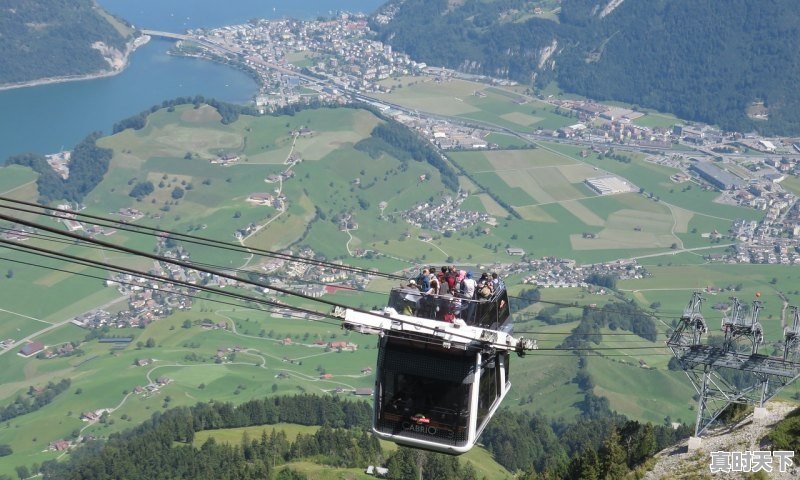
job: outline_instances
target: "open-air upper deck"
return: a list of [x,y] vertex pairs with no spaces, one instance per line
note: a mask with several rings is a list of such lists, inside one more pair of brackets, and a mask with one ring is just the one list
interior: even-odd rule
[[502,329],[509,317],[509,309],[506,291],[502,283],[492,294],[488,299],[467,299],[457,295],[443,294],[439,295],[422,293],[412,286],[408,287],[396,287],[391,290],[387,306],[403,315],[442,321],[451,323],[460,318],[466,325],[495,330]]

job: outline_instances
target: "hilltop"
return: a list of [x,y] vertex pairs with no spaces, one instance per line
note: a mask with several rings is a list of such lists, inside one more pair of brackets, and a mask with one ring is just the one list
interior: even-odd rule
[[45,82],[76,77],[91,76],[117,71],[123,67],[129,52],[128,42],[132,37],[133,29],[101,9],[93,0],[32,0],[24,2],[6,3],[0,16],[0,88],[22,86],[34,81]]
[[783,0],[740,0],[721,10],[710,0],[609,1],[567,0],[559,2],[510,0],[486,1],[406,0],[390,2],[374,17],[373,24],[383,41],[429,65],[443,66],[544,87],[554,79],[564,90],[602,100],[618,100],[677,114],[683,118],[719,124],[725,129],[744,131],[755,129],[765,132],[787,134],[800,132],[799,98],[793,86],[800,78],[798,18],[794,2]]

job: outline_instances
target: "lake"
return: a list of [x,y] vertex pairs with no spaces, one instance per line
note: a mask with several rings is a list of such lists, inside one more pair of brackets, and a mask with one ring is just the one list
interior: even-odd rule
[[[63,83],[0,91],[0,164],[10,155],[30,151],[43,154],[71,148],[91,131],[110,133],[113,123],[171,98],[200,94],[229,102],[242,103],[249,102],[257,89],[255,81],[242,72],[207,61],[166,55],[172,43],[155,39],[134,53],[127,68],[118,75],[92,80]],[[138,27],[179,32],[189,28],[212,27],[245,22],[252,18],[313,18],[339,10],[371,12],[384,2],[379,0],[295,0],[291,2],[264,0],[236,0],[229,2],[214,0],[99,0],[106,9]]]

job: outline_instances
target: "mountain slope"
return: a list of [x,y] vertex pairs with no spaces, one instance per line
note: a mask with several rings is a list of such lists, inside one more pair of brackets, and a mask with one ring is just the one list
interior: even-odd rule
[[126,50],[126,36],[131,35],[122,28],[115,28],[108,16],[91,0],[0,0],[0,85],[25,82],[45,78],[92,74],[111,69],[111,58],[120,56]]
[[[622,100],[676,113],[682,117],[720,124],[734,130],[758,129],[770,132],[800,131],[800,97],[794,87],[800,79],[800,20],[795,3],[782,0],[735,0],[720,8],[716,2],[692,0],[648,1],[630,0],[603,19],[593,19],[587,28],[595,34],[591,50],[577,48],[563,58],[558,78],[563,87],[594,98]],[[746,110],[753,102],[764,102],[769,112],[769,121],[748,120]]]
[[[800,129],[800,95],[794,87],[800,80],[800,16],[793,1],[787,0],[734,0],[721,9],[714,0],[564,0],[556,22],[534,9],[548,1],[500,0],[490,1],[398,0],[383,8],[373,23],[383,41],[429,64],[543,85],[556,78],[564,89],[597,99],[619,100],[672,112],[689,119],[715,123],[732,130],[759,130],[769,133],[799,133]],[[756,119],[747,116],[748,107],[764,104],[767,114]]]
[[[766,418],[755,420],[750,416],[732,428],[721,428],[705,436],[700,450],[687,452],[686,441],[662,451],[654,456],[657,462],[644,478],[648,480],[655,480],[681,478],[699,478],[710,474],[709,466],[711,459],[710,452],[722,451],[733,452],[782,450],[780,446],[765,445],[762,439],[774,429],[776,424],[786,417],[797,405],[779,402],[771,402],[766,405],[768,413]],[[767,478],[776,479],[792,479],[797,478],[799,468],[795,467],[786,472],[779,472],[777,460],[773,459],[772,465],[773,470]],[[731,473],[722,474],[726,478],[754,478],[748,473]]]

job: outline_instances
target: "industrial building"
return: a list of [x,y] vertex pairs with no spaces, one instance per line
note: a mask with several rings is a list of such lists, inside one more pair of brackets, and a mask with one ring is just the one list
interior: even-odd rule
[[600,195],[609,195],[632,192],[637,190],[636,187],[619,177],[613,175],[603,176],[604,177],[591,178],[584,180],[588,185]]
[[738,189],[744,184],[744,180],[737,176],[727,171],[722,169],[710,162],[698,161],[689,168],[698,174],[701,178],[717,188],[724,190]]

